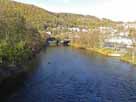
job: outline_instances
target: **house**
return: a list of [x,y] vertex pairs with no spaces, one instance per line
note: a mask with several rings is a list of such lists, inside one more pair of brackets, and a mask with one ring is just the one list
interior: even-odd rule
[[105,38],[104,43],[104,47],[107,48],[108,48],[118,51],[123,54],[127,53],[128,49],[132,48],[133,46],[133,39],[131,39],[128,35],[130,34],[127,32],[118,32],[120,33],[111,34]]
[[80,32],[80,28],[76,27],[71,27],[73,28],[68,28],[68,30],[75,32]]
[[127,50],[133,47],[133,43],[132,39],[131,39],[127,37],[115,36],[116,37],[112,37],[108,39],[105,39],[104,47],[107,48],[109,48],[117,51],[121,54],[125,54],[129,51]]
[[133,28],[136,29],[136,23],[124,23],[122,24],[125,29]]
[[98,30],[102,33],[112,33],[113,34],[117,32],[117,30],[112,27],[98,27]]
[[133,42],[132,43],[132,39],[125,37],[120,37],[122,36],[116,37],[116,36],[109,39],[105,39],[106,44],[107,43],[120,44],[121,45],[132,46]]
[[120,36],[124,37],[122,36],[127,37],[129,36],[129,32],[121,32],[120,31],[119,36]]

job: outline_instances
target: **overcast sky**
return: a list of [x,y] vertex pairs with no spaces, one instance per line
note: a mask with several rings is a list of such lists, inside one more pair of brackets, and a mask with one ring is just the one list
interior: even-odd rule
[[14,0],[17,1],[32,4],[33,4],[46,9],[53,12],[64,12],[73,13],[84,14],[96,16],[100,18],[107,18],[118,21],[136,21],[136,12],[135,14],[136,6],[136,0]]

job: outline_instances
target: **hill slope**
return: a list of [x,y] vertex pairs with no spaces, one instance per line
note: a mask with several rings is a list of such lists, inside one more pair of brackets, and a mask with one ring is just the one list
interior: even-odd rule
[[0,2],[0,65],[15,65],[20,64],[25,61],[26,61],[31,57],[32,53],[32,49],[34,49],[36,45],[40,45],[40,41],[41,39],[40,35],[36,29],[29,23],[26,20],[22,15],[22,14],[13,8],[12,10],[11,6],[12,2],[11,2],[7,0],[3,1]]
[[[90,27],[94,27],[102,25],[113,25],[115,22],[105,19],[101,20],[99,18],[92,16],[85,16],[76,14],[62,13],[53,13],[45,10],[41,8],[37,7],[33,5],[29,5],[20,3],[7,0],[5,0],[9,2],[7,3],[2,3],[1,1],[2,6],[4,6],[8,8],[9,9],[13,9],[11,10],[16,11],[20,13],[25,18],[27,22],[31,22],[33,26],[39,29],[40,30],[44,30],[44,25],[46,25],[50,27],[55,27],[60,25],[67,26],[72,26],[87,27],[85,26]],[[4,0],[0,0],[2,1]]]

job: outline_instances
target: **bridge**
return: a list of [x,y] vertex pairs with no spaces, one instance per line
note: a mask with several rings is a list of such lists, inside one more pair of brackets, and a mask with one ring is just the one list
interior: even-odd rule
[[63,39],[53,37],[49,37],[48,39],[47,37],[46,44],[48,46],[63,46],[61,45],[65,46],[69,46],[71,41],[70,39],[65,39],[67,38]]

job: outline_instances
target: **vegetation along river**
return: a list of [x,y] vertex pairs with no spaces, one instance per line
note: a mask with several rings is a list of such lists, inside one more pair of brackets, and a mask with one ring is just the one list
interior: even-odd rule
[[32,73],[23,81],[23,85],[22,85],[12,94],[7,97],[6,98],[6,102],[136,102],[136,70],[135,66],[122,62],[119,60],[115,58],[111,58],[102,56],[98,54],[80,49],[76,49],[68,47],[50,47],[46,50],[41,52],[37,59],[38,59],[38,62],[36,66],[36,70]]

